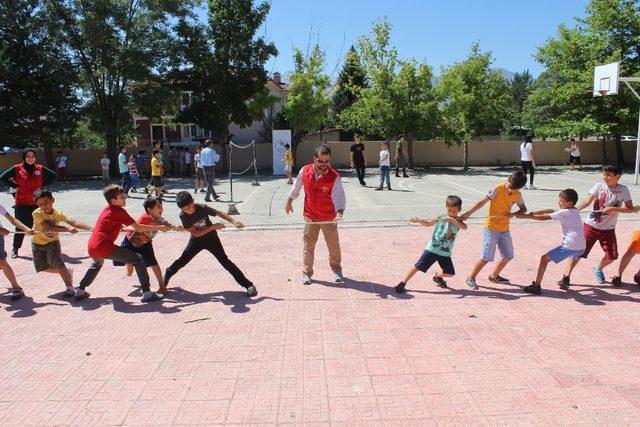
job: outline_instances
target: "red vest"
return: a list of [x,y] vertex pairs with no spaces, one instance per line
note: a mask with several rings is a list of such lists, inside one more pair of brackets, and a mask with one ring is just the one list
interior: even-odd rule
[[316,182],[315,176],[314,165],[310,164],[305,166],[303,172],[303,185],[305,193],[304,208],[304,217],[312,221],[332,221],[336,216],[335,207],[331,195],[334,183],[339,176],[338,172],[330,166],[327,172],[319,177]]
[[36,204],[33,196],[35,191],[43,186],[44,170],[41,164],[34,164],[34,169],[32,174],[29,174],[25,168],[23,163],[14,165],[14,179],[18,185],[15,197],[15,204],[19,206],[35,206]]

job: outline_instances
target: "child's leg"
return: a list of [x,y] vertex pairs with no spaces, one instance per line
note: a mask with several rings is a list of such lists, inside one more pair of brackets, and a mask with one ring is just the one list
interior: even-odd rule
[[152,265],[151,268],[158,283],[160,293],[161,292],[166,291],[166,287],[163,280],[161,268],[157,265]]
[[163,282],[165,287],[168,285],[169,279],[185,266],[203,249],[195,239],[191,238],[183,251],[182,255],[168,267],[165,271],[164,278]]
[[600,260],[599,266],[601,270],[612,263],[618,258],[617,237],[614,230],[603,230],[599,238],[599,242],[602,248],[606,255]]
[[468,278],[473,279],[475,279],[484,266],[489,262],[483,259],[480,259],[474,266]]
[[471,272],[468,277],[468,279],[475,279],[484,266],[489,262],[493,261],[497,245],[497,238],[499,233],[495,233],[487,229],[484,229],[483,234],[483,250],[481,259],[475,264]]
[[21,288],[17,282],[14,271],[13,270],[9,263],[8,263],[5,258],[4,260],[0,260],[0,268],[3,272],[7,279],[10,283],[14,289],[21,289]]
[[228,258],[220,241],[218,236],[216,235],[212,238],[207,239],[205,249],[209,251],[216,258],[223,268],[229,272],[240,286],[246,288],[252,285],[251,281],[247,279],[240,269]]
[[50,273],[59,274],[66,286],[72,286],[72,281],[71,276],[69,272],[66,267],[60,268],[51,268],[44,270],[43,271],[43,272]]
[[420,271],[414,266],[407,272],[403,280],[401,281],[405,283],[405,284],[408,283],[415,274]]
[[545,272],[548,264],[550,261],[549,255],[545,254],[540,259],[535,283],[540,286]]
[[498,278],[501,272],[506,266],[514,257],[514,250],[510,232],[497,233],[497,245],[501,255],[502,259],[498,263],[495,268],[491,276],[493,279]]
[[492,278],[497,278],[500,274],[501,272],[511,260],[512,259],[502,258],[496,265],[491,275]]
[[91,265],[79,283],[78,288],[83,291],[88,286],[94,281],[97,275],[101,269],[104,263],[104,259],[94,259]]
[[634,248],[630,247],[629,247],[623,256],[620,261],[618,272],[618,275],[621,279],[625,270],[628,266],[630,262],[636,254],[636,250]]
[[143,292],[150,292],[149,277],[146,267],[140,255],[130,250],[123,247],[117,247],[106,257],[109,259],[132,265],[136,271]]

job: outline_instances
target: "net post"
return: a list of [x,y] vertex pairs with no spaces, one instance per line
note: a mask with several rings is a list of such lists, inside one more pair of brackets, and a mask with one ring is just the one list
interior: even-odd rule
[[639,106],[638,115],[638,127],[637,131],[636,150],[635,168],[634,185],[638,185],[640,169],[640,108]]
[[233,200],[233,196],[232,165],[232,159],[233,145],[231,140],[229,140],[229,172],[230,194],[230,202],[228,205],[227,215],[238,215],[239,212]]
[[254,181],[251,186],[260,186],[260,184],[258,181],[257,161],[256,156],[256,144],[255,140],[252,141],[253,147],[253,156],[254,176]]

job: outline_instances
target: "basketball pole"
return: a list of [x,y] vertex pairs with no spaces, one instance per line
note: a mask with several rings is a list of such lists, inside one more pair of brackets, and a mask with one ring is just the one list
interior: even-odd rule
[[[636,146],[635,173],[634,180],[634,184],[638,186],[640,171],[640,108],[639,106],[638,115],[638,124]],[[631,86],[630,82],[640,82],[640,77],[622,77],[618,79],[624,82],[640,102],[640,96],[636,90]]]

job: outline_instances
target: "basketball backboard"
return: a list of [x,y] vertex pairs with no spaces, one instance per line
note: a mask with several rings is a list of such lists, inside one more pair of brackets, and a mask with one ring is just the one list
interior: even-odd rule
[[619,75],[619,61],[607,64],[599,65],[595,67],[594,71],[593,96],[598,97],[608,95],[618,95]]

